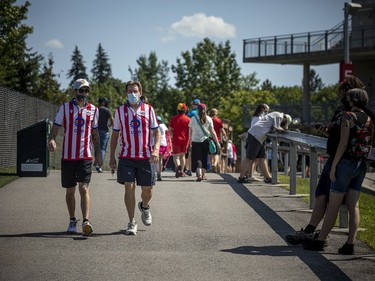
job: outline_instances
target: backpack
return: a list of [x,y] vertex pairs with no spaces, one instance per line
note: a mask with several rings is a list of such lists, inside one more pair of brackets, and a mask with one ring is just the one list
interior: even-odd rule
[[348,151],[350,156],[354,158],[368,160],[375,160],[375,149],[372,149],[372,142],[373,128],[372,123],[370,118],[368,117],[366,122],[363,124],[360,123],[357,118],[352,118],[355,123],[354,127],[356,130],[354,136],[350,141],[348,147]]

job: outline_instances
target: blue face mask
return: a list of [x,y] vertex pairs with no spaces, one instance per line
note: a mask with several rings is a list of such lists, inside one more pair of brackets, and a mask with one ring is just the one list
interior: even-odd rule
[[136,93],[128,93],[127,96],[128,96],[128,100],[130,104],[136,104],[139,100],[139,95]]

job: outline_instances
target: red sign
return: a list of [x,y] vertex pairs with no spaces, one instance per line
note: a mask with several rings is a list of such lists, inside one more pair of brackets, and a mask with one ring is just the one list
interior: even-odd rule
[[343,62],[340,62],[340,82],[341,82],[347,77],[351,75],[354,75],[354,71],[353,64],[349,63],[347,64]]

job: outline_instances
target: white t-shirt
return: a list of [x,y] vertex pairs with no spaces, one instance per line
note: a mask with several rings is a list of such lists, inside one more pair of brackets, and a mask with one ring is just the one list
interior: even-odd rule
[[233,149],[232,143],[230,142],[228,142],[227,145],[227,153],[228,159],[233,158],[234,158]]
[[249,133],[255,137],[260,143],[263,143],[266,139],[267,138],[266,134],[270,132],[273,127],[279,129],[282,127],[280,125],[283,119],[284,114],[276,111],[268,114],[267,114],[258,120],[248,131],[248,133]]
[[201,128],[198,122],[199,118],[200,117],[192,117],[190,120],[189,126],[192,130],[192,135],[191,137],[193,142],[202,142],[208,138],[211,134],[211,130],[214,130],[212,118],[210,116],[206,116],[206,123],[202,125],[206,132],[204,133]]
[[161,139],[160,146],[167,146],[167,142],[166,133],[168,130],[167,126],[163,123],[161,123],[160,122],[159,127],[161,134]]
[[251,124],[250,127],[251,127],[258,121],[264,117],[266,115],[262,115],[260,116],[253,116],[251,120]]

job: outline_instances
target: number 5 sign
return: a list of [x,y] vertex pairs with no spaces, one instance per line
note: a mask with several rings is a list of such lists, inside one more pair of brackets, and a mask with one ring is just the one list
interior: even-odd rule
[[342,81],[347,77],[351,75],[353,75],[354,71],[353,68],[353,64],[349,63],[347,64],[343,62],[340,62],[340,82]]

